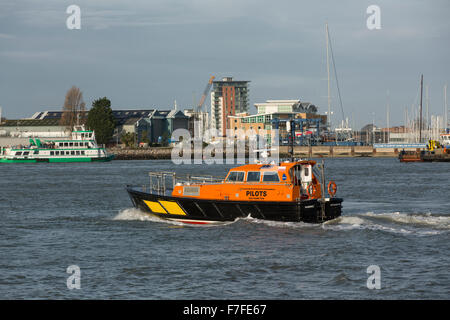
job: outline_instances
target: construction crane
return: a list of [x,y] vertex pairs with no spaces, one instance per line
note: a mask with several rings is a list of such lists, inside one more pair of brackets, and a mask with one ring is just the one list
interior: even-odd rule
[[206,128],[204,127],[207,125],[206,121],[205,116],[202,112],[203,105],[205,101],[207,95],[210,90],[213,83],[213,81],[215,77],[211,76],[205,89],[197,106],[196,110],[194,110],[194,119],[195,121],[194,126],[198,129],[194,129],[194,136],[196,131],[200,136],[197,136],[196,139],[201,139]]
[[216,76],[211,76],[205,89],[197,107],[197,112],[202,112],[202,108],[205,101],[206,97],[208,93],[211,88],[213,81],[215,77]]

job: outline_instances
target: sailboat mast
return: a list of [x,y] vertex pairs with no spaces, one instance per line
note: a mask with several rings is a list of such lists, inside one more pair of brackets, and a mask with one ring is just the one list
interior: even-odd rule
[[445,133],[447,133],[448,123],[448,116],[449,112],[447,104],[447,84],[445,84],[444,87],[444,127]]
[[423,142],[422,141],[422,112],[423,88],[423,73],[421,76],[421,87],[420,104],[420,110],[419,127],[419,143]]
[[388,99],[387,106],[387,135],[386,142],[389,143],[390,143],[390,118],[389,120],[390,113],[389,96],[389,89],[387,92]]
[[330,77],[329,54],[329,50],[328,25],[326,22],[326,44],[327,64],[327,68],[328,88],[328,125],[330,132],[331,130],[331,102],[330,83]]

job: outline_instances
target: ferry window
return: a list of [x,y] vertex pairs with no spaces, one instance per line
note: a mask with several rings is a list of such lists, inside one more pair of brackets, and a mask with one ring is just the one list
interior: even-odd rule
[[260,180],[260,172],[248,172],[247,177],[247,182],[259,182]]
[[80,151],[76,151],[76,155],[80,155]]
[[228,175],[227,181],[232,181],[230,182],[239,181],[243,181],[245,176],[244,172],[240,172],[232,171],[234,172],[230,172],[229,177]]
[[75,142],[74,145],[76,147],[78,147],[78,142]]
[[53,156],[54,155],[54,151],[50,151],[50,155]]
[[55,151],[55,155],[59,155],[59,151]]
[[65,147],[68,147],[68,143],[66,141],[64,144]]
[[16,152],[15,155],[17,156],[21,156],[22,154],[22,152]]
[[71,151],[71,155],[75,155],[75,151]]
[[277,172],[264,172],[263,175],[263,182],[279,182],[279,177]]
[[81,152],[82,155],[85,155],[85,151],[83,149]]
[[69,146],[72,147],[73,145],[72,141],[71,143],[70,141]]
[[22,155],[26,156],[30,153],[27,151],[22,153],[24,154]]

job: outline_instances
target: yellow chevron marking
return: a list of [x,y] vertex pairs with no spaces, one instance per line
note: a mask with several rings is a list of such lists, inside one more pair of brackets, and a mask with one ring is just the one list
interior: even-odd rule
[[163,206],[170,214],[181,215],[186,215],[186,214],[183,210],[176,202],[170,201],[159,201]]
[[150,209],[153,212],[158,213],[162,213],[167,214],[167,211],[157,202],[150,201],[146,200],[143,200]]

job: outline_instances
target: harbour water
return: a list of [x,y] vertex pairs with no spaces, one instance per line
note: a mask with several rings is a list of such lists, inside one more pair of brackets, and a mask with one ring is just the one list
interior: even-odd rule
[[[126,184],[148,184],[147,171],[169,170],[185,173],[224,175],[232,165],[174,165],[170,160],[116,161],[105,163],[32,164],[5,164],[0,166],[0,299],[294,299],[450,299],[450,206],[450,168],[448,163],[421,163],[401,164],[397,159],[369,158],[325,159],[327,177],[334,179],[338,186],[337,195],[344,198],[343,216],[335,221],[317,225],[271,222],[246,218],[221,226],[186,226],[171,222],[165,222],[134,209],[124,188]],[[73,264],[80,268],[80,289],[68,289],[67,280],[71,275],[65,271]],[[369,289],[367,268],[374,265],[380,268],[380,289]]]

